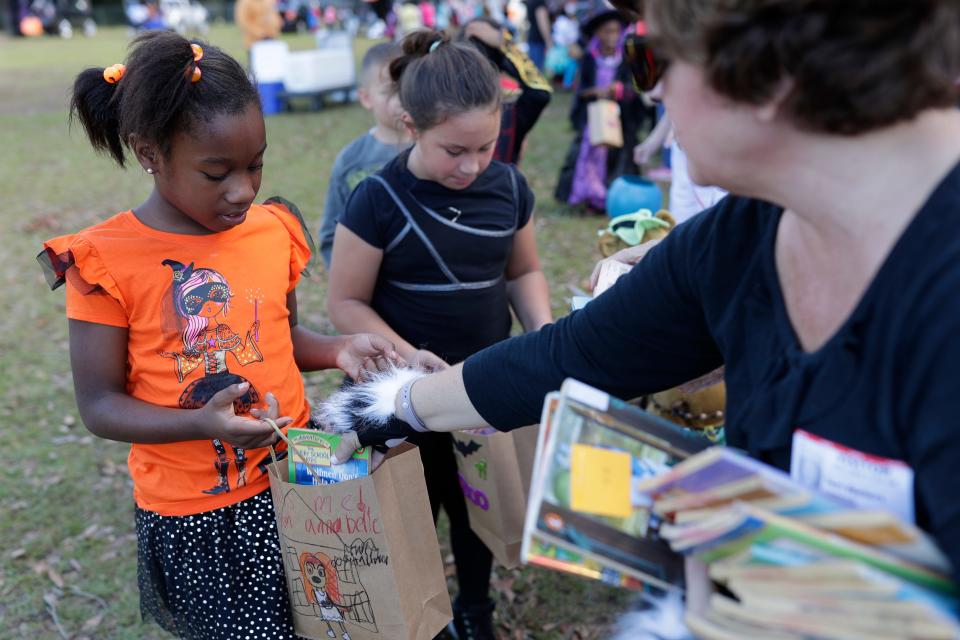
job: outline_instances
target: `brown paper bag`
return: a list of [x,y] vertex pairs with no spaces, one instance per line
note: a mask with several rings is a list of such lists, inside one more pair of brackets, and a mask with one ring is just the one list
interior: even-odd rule
[[268,466],[272,493],[296,634],[319,640],[430,640],[452,620],[452,610],[418,450],[410,444],[395,447],[373,475],[335,484],[310,486],[289,483],[286,459]]
[[466,501],[471,528],[487,546],[501,565],[510,568],[519,565],[527,498],[529,491],[539,425],[533,425],[507,433],[497,433],[486,436],[462,432],[454,434],[454,443],[460,481]]
[[599,99],[587,104],[587,121],[590,144],[594,146],[605,146],[615,148],[620,148],[624,145],[619,106],[614,100]]

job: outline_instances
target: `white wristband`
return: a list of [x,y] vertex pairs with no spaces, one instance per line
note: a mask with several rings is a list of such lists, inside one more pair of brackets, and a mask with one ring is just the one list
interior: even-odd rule
[[413,407],[411,395],[412,385],[420,378],[413,378],[402,386],[399,393],[400,399],[399,408],[397,417],[405,422],[418,432],[428,432],[429,430],[422,420],[417,414]]

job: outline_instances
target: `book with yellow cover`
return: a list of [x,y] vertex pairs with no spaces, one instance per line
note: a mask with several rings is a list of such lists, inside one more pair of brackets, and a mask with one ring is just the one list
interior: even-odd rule
[[710,441],[699,433],[682,428],[575,380],[566,380],[557,396],[548,396],[542,421],[525,523],[522,555],[524,562],[594,578],[620,587],[637,588],[646,583],[666,589],[680,589],[683,584],[683,560],[657,535],[658,518],[651,512],[651,503],[634,490],[640,480],[669,469],[674,463],[711,446]]

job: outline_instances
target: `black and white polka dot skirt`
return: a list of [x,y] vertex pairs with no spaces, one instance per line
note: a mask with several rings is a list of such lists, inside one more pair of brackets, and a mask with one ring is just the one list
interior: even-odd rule
[[141,610],[144,620],[154,620],[169,632],[190,640],[292,640],[300,637],[294,634],[270,491],[267,490],[242,502],[209,512],[187,516],[163,516],[137,508],[138,568]]

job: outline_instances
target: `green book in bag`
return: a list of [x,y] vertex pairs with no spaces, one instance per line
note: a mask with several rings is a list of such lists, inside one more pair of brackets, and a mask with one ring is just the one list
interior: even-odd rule
[[287,433],[288,438],[293,445],[288,452],[289,482],[304,485],[314,485],[331,484],[369,475],[371,467],[371,450],[368,446],[356,451],[351,458],[342,464],[332,465],[331,458],[343,436],[339,434],[332,434],[310,429],[290,428]]

